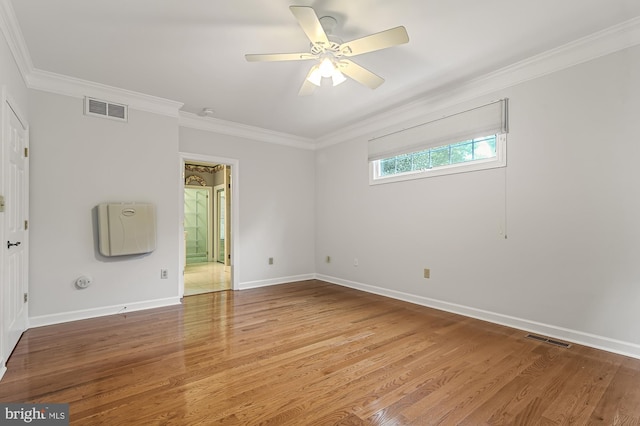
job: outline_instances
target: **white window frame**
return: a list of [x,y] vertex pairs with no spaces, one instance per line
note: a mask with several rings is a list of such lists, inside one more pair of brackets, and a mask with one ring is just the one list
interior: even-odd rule
[[478,171],[502,167],[506,167],[506,159],[507,133],[496,134],[496,156],[489,158],[470,161],[435,167],[430,169],[400,173],[386,176],[380,176],[380,163],[383,159],[369,162],[369,185],[375,185],[440,176]]

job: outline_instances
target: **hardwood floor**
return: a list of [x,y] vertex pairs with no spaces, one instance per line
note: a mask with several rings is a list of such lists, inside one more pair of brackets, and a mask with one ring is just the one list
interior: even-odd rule
[[184,295],[188,296],[216,291],[227,290],[231,289],[231,280],[230,271],[226,269],[225,265],[217,262],[202,262],[204,263],[186,264],[184,274]]
[[25,333],[8,364],[8,371],[0,384],[0,402],[70,403],[71,425],[216,425],[390,425],[577,424],[628,425],[640,423],[640,360],[575,345],[567,349],[524,338],[526,333],[516,330],[313,280],[237,292],[226,291],[187,297],[182,305],[32,329]]

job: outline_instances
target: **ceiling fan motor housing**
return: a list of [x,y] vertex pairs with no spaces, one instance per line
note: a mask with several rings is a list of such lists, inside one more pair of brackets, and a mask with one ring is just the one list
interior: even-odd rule
[[337,21],[334,17],[330,16],[324,16],[319,18],[319,21],[324,31],[327,36],[331,35],[333,31],[337,25]]

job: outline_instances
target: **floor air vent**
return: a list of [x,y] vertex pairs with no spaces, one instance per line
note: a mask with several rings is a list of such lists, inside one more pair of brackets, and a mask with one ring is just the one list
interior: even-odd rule
[[88,115],[117,120],[126,122],[128,118],[128,108],[127,106],[93,98],[85,97],[85,115]]
[[531,334],[527,334],[526,337],[530,339],[548,343],[557,346],[565,348],[569,348],[571,345],[565,342],[560,341],[541,336]]

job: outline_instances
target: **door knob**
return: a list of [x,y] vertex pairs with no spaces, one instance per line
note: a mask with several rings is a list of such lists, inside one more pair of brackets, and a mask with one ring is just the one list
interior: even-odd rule
[[13,246],[18,246],[22,243],[19,241],[15,243],[12,243],[9,241],[7,241],[7,249],[9,249]]

